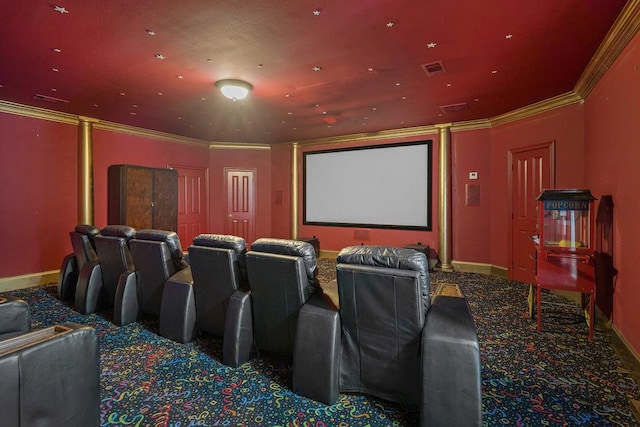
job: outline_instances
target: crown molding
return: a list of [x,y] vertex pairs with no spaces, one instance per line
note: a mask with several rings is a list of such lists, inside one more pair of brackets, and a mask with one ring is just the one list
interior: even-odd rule
[[97,120],[93,125],[93,129],[98,129],[138,136],[151,138],[164,141],[188,144],[205,145],[209,145],[211,142],[198,139],[185,137],[158,131],[151,130],[112,122]]
[[250,143],[238,143],[228,142],[224,143],[220,142],[221,143],[209,143],[209,150],[222,149],[232,149],[255,150],[270,150],[272,146],[270,144]]
[[481,119],[477,120],[462,122],[457,122],[450,124],[450,132],[464,131],[486,129],[493,127],[491,121],[487,119]]
[[436,125],[423,126],[371,132],[337,136],[331,137],[312,139],[297,141],[290,141],[289,143],[297,142],[302,146],[323,145],[337,143],[351,142],[368,141],[378,141],[392,139],[414,137],[424,137],[425,135],[438,133],[438,129]]
[[609,68],[619,56],[631,40],[637,33],[640,28],[640,0],[629,0],[612,26],[589,63],[583,72],[576,85],[574,90],[581,98],[586,99]]
[[24,105],[6,101],[0,101],[0,112],[45,120],[67,124],[78,125],[79,121],[78,116],[66,113],[58,112],[42,108]]
[[564,107],[576,103],[582,103],[584,99],[574,92],[572,91],[520,108],[501,115],[496,116],[490,119],[492,127],[498,126],[513,122],[549,111],[558,108]]

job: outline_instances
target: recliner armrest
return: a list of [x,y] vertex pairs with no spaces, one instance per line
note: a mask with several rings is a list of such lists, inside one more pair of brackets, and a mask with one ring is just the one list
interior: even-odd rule
[[293,389],[295,393],[332,406],[339,398],[339,390],[341,347],[341,325],[338,310],[328,295],[320,294],[314,294],[301,308],[299,314],[295,340],[293,360]]
[[65,256],[61,264],[57,285],[57,293],[59,298],[63,301],[73,299],[75,295],[75,290],[79,272],[78,271],[77,261],[74,254],[72,253]]
[[482,397],[481,384],[480,351],[474,321],[465,298],[436,295],[427,314],[422,336],[422,402],[420,406],[420,418],[422,426],[456,425],[463,426],[480,426],[482,421],[481,402]]
[[139,313],[139,309],[137,295],[137,279],[135,271],[126,271],[120,275],[116,291],[114,306],[114,323],[119,326],[123,326],[136,321]]
[[251,295],[250,291],[239,289],[230,296],[227,310],[224,333],[223,344],[223,364],[236,368],[249,360],[253,343],[253,327],[252,304]]
[[30,323],[30,309],[27,302],[18,298],[10,296],[0,297],[0,339],[4,339],[29,331],[31,326]]
[[90,261],[83,266],[79,273],[75,294],[75,306],[76,310],[83,314],[90,314],[95,312],[97,308],[100,294],[103,285],[102,280],[102,270],[100,264],[94,261]]
[[100,424],[100,363],[98,338],[95,329],[74,323],[65,323],[49,328],[29,333],[3,341],[0,353],[0,410],[2,417],[2,425],[12,426],[25,425],[94,426]]

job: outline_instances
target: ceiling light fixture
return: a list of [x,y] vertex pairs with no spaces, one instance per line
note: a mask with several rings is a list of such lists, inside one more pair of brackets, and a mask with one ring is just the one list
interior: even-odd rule
[[253,89],[253,86],[249,83],[241,80],[233,79],[223,79],[215,82],[215,86],[218,87],[224,96],[235,101],[243,99],[248,95],[249,91]]

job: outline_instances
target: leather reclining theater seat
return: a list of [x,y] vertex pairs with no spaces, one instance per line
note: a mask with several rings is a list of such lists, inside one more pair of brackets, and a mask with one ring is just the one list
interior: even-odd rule
[[147,229],[137,231],[134,239],[130,240],[129,244],[135,271],[123,273],[120,277],[115,296],[114,313],[114,322],[120,326],[136,321],[139,315],[159,316],[159,331],[162,336],[182,342],[190,341],[191,337],[186,335],[192,333],[195,320],[195,306],[191,284],[177,287],[166,287],[167,282],[177,273],[188,268],[178,236],[175,232],[160,230]]
[[75,295],[75,309],[81,313],[89,314],[101,309],[113,308],[115,303],[115,297],[119,279],[122,274],[134,271],[134,267],[129,247],[129,241],[135,237],[137,231],[133,228],[125,225],[109,225],[100,230],[99,234],[94,237],[95,248],[97,256],[97,260],[87,262],[79,274]]
[[[251,250],[246,255],[247,271],[250,289],[250,309],[245,311],[253,315],[251,322],[245,322],[246,327],[241,327],[239,317],[228,319],[224,347],[226,351],[234,346],[228,343],[227,331],[232,330],[235,335],[229,334],[230,339],[246,344],[252,335],[255,350],[287,356],[293,355],[299,310],[309,301],[312,295],[325,302],[317,276],[317,264],[313,246],[306,242],[291,240],[267,238],[261,238],[252,243]],[[246,362],[249,358],[225,356],[226,361],[233,360],[235,366]],[[241,312],[239,308],[234,312]]]
[[98,336],[93,328],[73,323],[66,323],[30,332],[30,309],[26,301],[10,296],[0,296],[0,379],[0,424],[7,427],[56,426],[80,427],[98,425],[100,421],[100,373]]
[[439,295],[430,300],[427,256],[413,249],[372,246],[354,246],[342,249],[337,258],[337,277],[340,309],[338,310],[307,303],[300,311],[293,364],[293,389],[295,393],[328,404],[336,403],[340,391],[365,393],[420,410],[420,426],[476,426],[481,424],[481,390],[479,346],[474,323],[465,298]]
[[[171,277],[167,282],[166,287],[176,293],[186,293],[192,285],[195,302],[196,320],[195,325],[196,331],[209,333],[223,338],[223,363],[235,368],[249,359],[253,341],[252,330],[251,302],[246,269],[246,244],[244,239],[236,236],[213,234],[200,234],[194,238],[193,243],[188,249],[190,266]],[[191,331],[186,331],[183,335],[169,337],[179,342],[192,336]],[[163,304],[163,310],[167,306]]]
[[81,271],[87,263],[96,262],[98,258],[95,249],[95,238],[99,233],[99,229],[92,225],[84,224],[75,226],[74,231],[70,232],[70,236],[73,252],[64,257],[62,262],[58,279],[57,288],[58,297],[64,301],[74,299],[78,280]]

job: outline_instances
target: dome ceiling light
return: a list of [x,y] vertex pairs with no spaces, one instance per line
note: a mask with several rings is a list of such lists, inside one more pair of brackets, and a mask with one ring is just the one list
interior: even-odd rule
[[253,89],[253,86],[249,83],[241,80],[233,79],[226,79],[222,80],[218,80],[214,85],[220,89],[224,96],[235,101],[243,99],[248,95],[249,91]]

